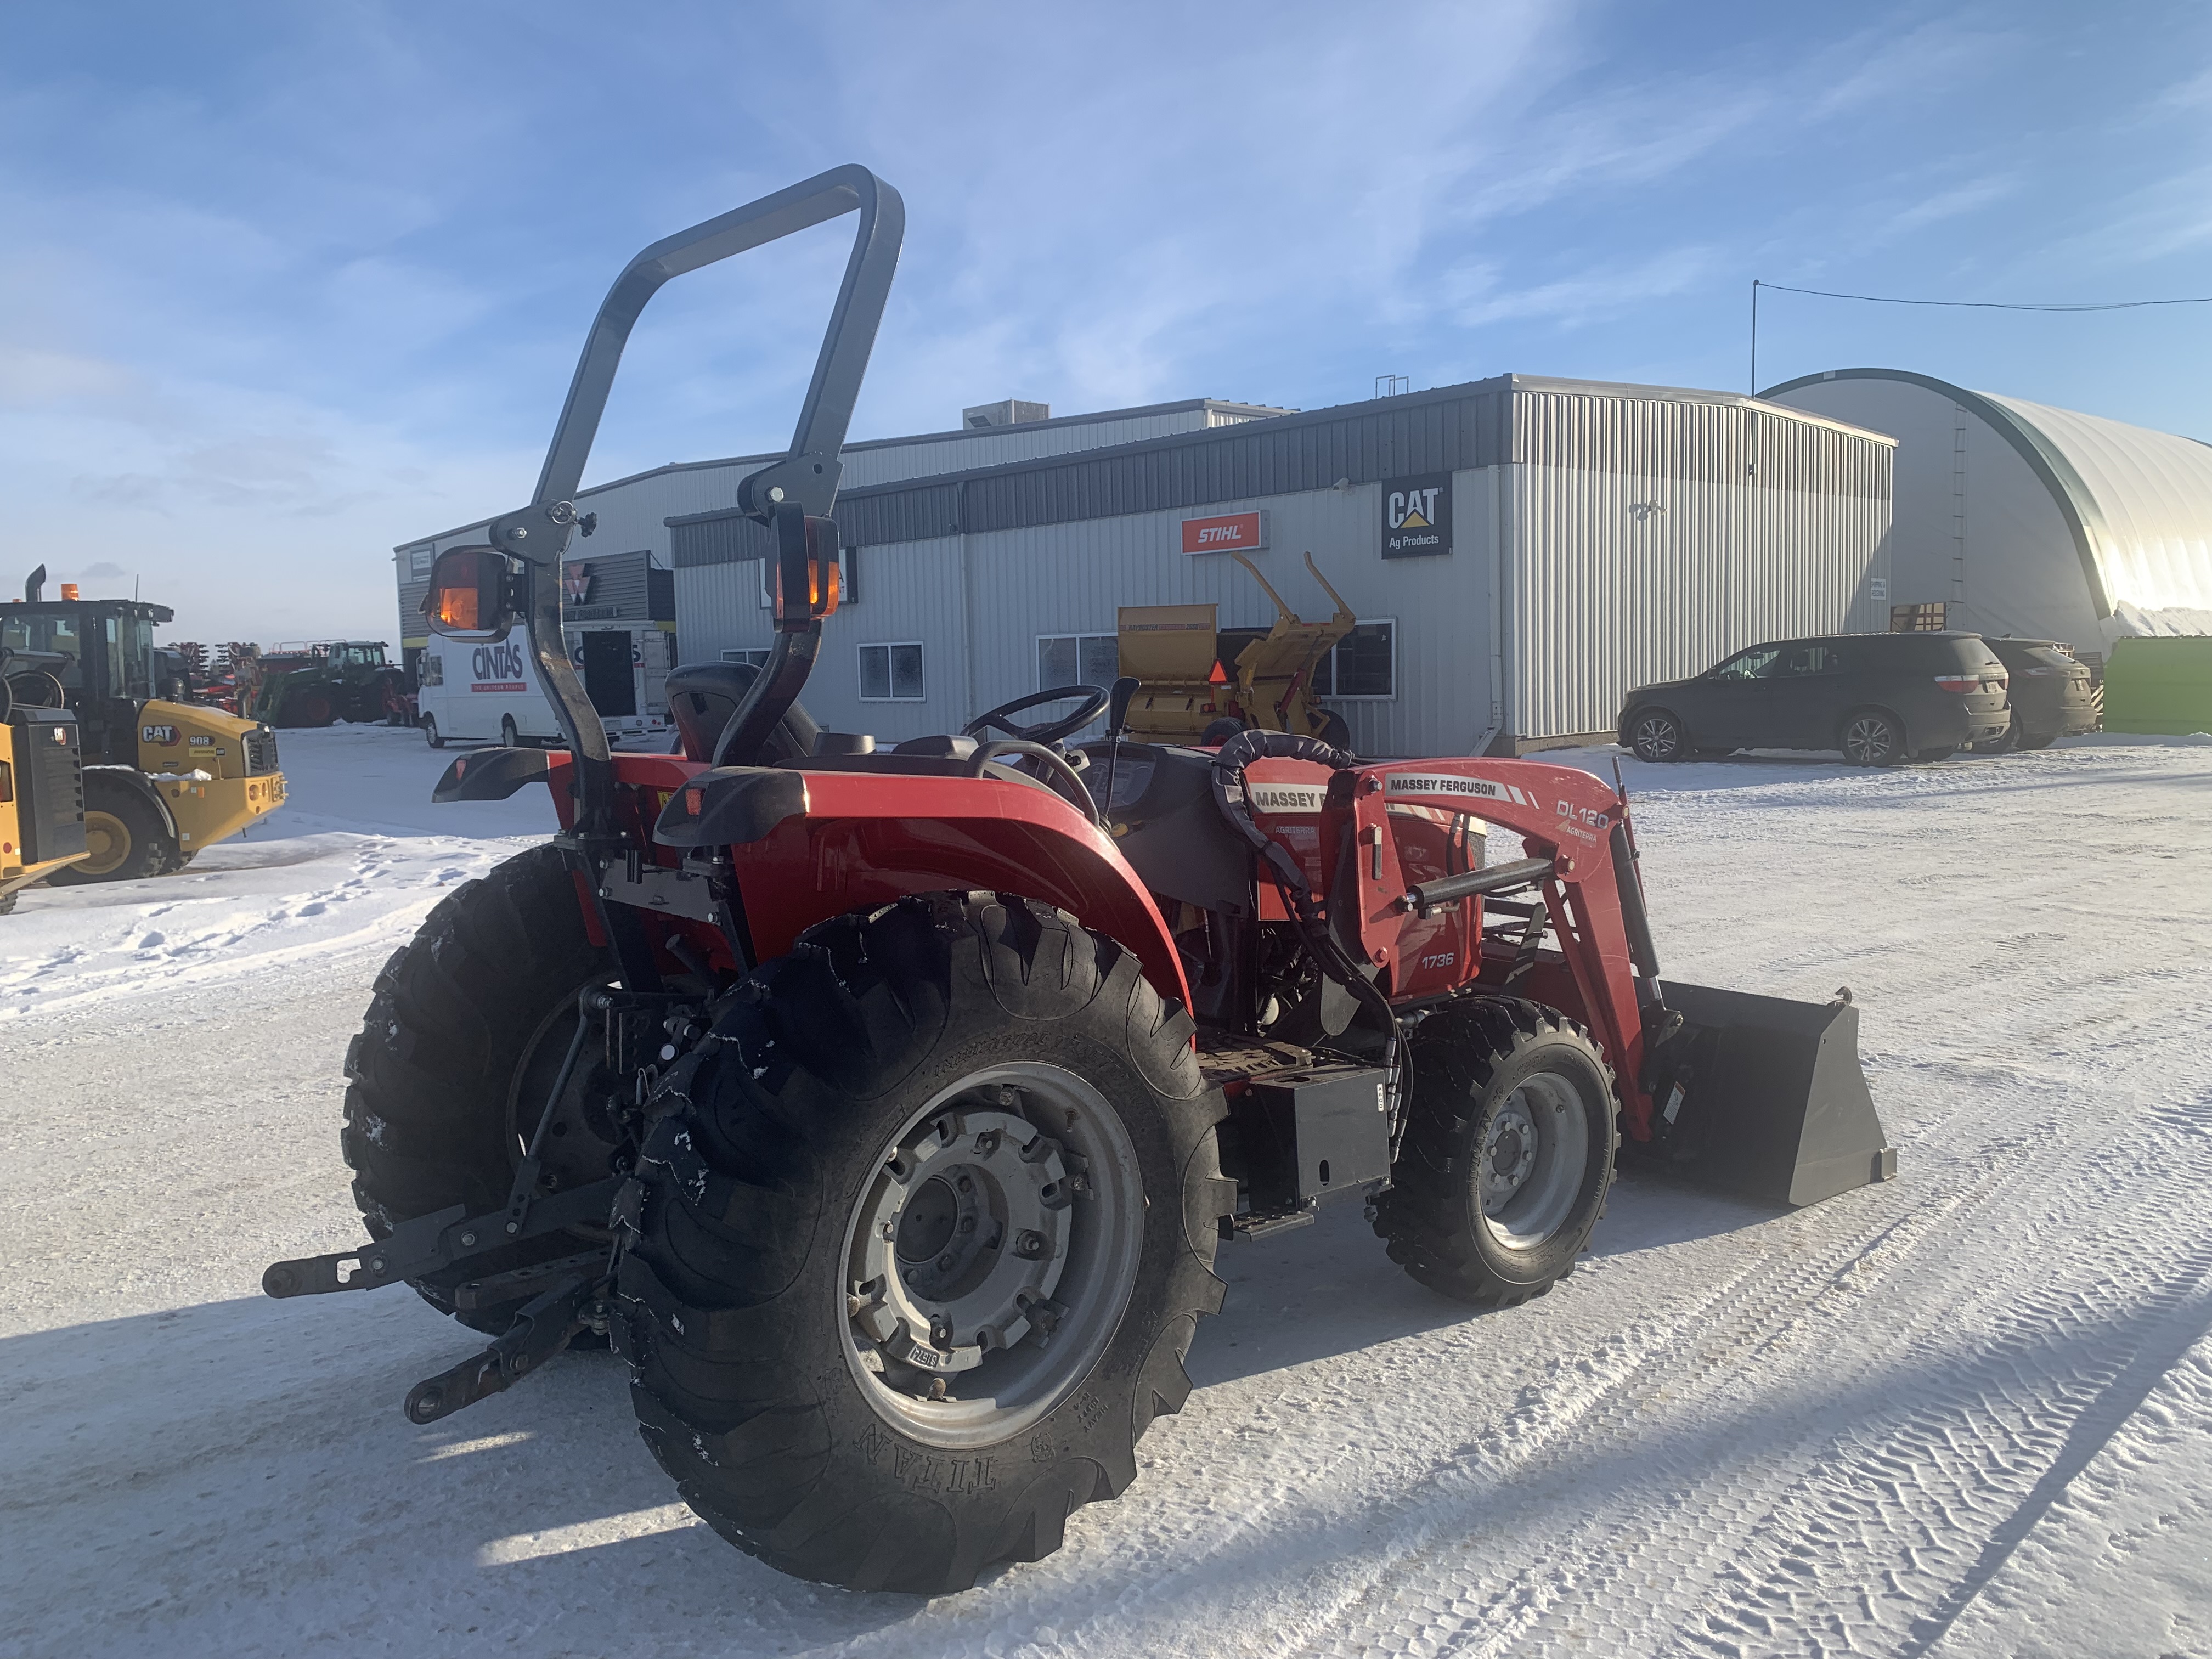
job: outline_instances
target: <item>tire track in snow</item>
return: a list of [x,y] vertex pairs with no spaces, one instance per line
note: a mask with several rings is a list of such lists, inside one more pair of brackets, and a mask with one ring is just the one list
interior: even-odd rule
[[[1672,1398],[1668,1417],[1688,1427],[1691,1482],[1667,1503],[1662,1540],[1624,1540],[1618,1518],[1576,1524],[1559,1499],[1536,1499],[1535,1515],[1564,1522],[1564,1536],[1416,1543],[1306,1651],[1330,1653],[1540,1650],[1591,1643],[1630,1652],[1667,1651],[1666,1610],[1704,1607],[1696,1621],[1674,1632],[1674,1650],[1726,1654],[1853,1650],[1906,1639],[1900,1614],[1923,1618],[1971,1576],[1970,1561],[2015,1516],[2075,1429],[2145,1345],[2096,1361],[2051,1362],[2065,1335],[2112,1324],[2116,1309],[2152,1322],[2154,1352],[2189,1338],[2188,1298],[2212,1273],[2212,1240],[2200,1237],[2174,1260],[2171,1218],[2188,1217],[2212,1171],[2212,1158],[2175,1158],[2166,1111],[2146,1105],[2124,1140],[2096,1142],[2091,1124],[2009,1163],[2010,1147],[1978,1147],[1984,1176],[1905,1237],[1903,1224],[1836,1274],[1835,1288],[1871,1306],[1886,1280],[1954,1237],[1949,1218],[1990,1212],[1991,1200],[2048,1190],[2007,1227],[2022,1248],[1977,1254],[1976,1268],[1998,1260],[2000,1283],[1953,1267],[1936,1297],[1884,1341],[1839,1334],[1854,1362],[1840,1371],[1826,1352],[1798,1355],[1796,1378],[1762,1373],[1754,1384],[1761,1397],[1804,1400],[1796,1416],[1817,1424],[1840,1394],[1873,1421],[1758,1480],[1719,1432],[1698,1423],[1733,1424],[1732,1375],[1700,1376],[1695,1354],[1678,1352],[1644,1396]],[[1939,1398],[1894,1420],[1883,1411],[1884,1382],[1929,1346],[1916,1332],[1952,1333],[1987,1315],[1994,1301],[1996,1332],[1962,1367],[1951,1363]],[[2090,1269],[2055,1276],[2035,1241],[2094,1238],[2117,1190],[2134,1194],[2153,1225],[2128,1233]],[[1769,1298],[1749,1323],[1767,1332],[1746,1364],[1811,1346]],[[1471,1491],[1408,1522],[1431,1535],[1496,1494]],[[1616,1419],[1586,1425],[1602,1437],[1647,1436],[1666,1425]],[[1920,1565],[1939,1558],[1956,1566],[1950,1579]],[[1634,1583],[1656,1555],[1661,1578]],[[1779,1435],[1787,1451],[1800,1443],[1785,1423]],[[1705,1596],[1685,1595],[1686,1582],[1710,1587]],[[1824,1609],[1826,1637],[1807,1626]]]

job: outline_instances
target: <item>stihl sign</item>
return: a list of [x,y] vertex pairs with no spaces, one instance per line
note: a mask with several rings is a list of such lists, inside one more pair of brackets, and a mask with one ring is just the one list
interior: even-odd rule
[[1187,555],[1227,551],[1249,551],[1266,548],[1267,544],[1267,514],[1265,509],[1238,514],[1188,520],[1182,522],[1182,551]]

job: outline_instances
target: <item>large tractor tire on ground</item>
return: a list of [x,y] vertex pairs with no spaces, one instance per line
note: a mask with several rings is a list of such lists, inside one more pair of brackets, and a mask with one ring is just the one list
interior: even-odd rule
[[1177,1411],[1191,1387],[1182,1364],[1199,1317],[1218,1309],[1224,1287],[1212,1272],[1218,1218],[1234,1208],[1214,1139],[1224,1104],[1197,1070],[1188,1018],[1167,1009],[1128,951],[1044,904],[982,893],[925,896],[821,924],[740,987],[700,1048],[672,1068],[623,1210],[617,1342],[630,1360],[641,1433],[685,1498],[724,1538],[786,1573],[856,1589],[936,1594],[964,1589],[990,1564],[1050,1554],[1072,1510],[1121,1492],[1136,1475],[1134,1445],[1158,1413]]
[[86,860],[53,872],[46,879],[53,885],[63,886],[149,878],[168,872],[178,856],[178,847],[158,809],[142,787],[111,774],[92,769],[84,775],[84,828],[89,856]]
[[1409,1038],[1413,1079],[1408,1116],[1390,1188],[1378,1199],[1374,1225],[1391,1255],[1419,1283],[1476,1306],[1512,1306],[1545,1292],[1571,1269],[1604,1208],[1618,1146],[1612,1072],[1583,1029],[1557,1012],[1529,1001],[1497,997],[1464,1004],[1423,1020]]
[[[480,1213],[501,1209],[574,1033],[580,990],[611,978],[611,957],[587,939],[577,882],[557,849],[544,845],[515,856],[447,896],[378,975],[363,1026],[347,1050],[343,1152],[355,1176],[353,1194],[372,1236],[382,1239],[399,1223],[458,1204]],[[603,1068],[604,1043],[589,1041],[546,1137],[544,1190],[562,1190],[610,1175],[622,1149],[604,1104],[616,1081]],[[526,1297],[488,1308],[457,1311],[451,1291],[461,1281],[592,1249],[592,1237],[560,1233],[494,1255],[472,1257],[465,1274],[414,1285],[425,1299],[475,1328],[495,1334],[507,1328]]]
[[334,723],[337,714],[337,701],[330,690],[313,686],[291,692],[283,698],[276,724],[286,728],[313,728],[327,726]]

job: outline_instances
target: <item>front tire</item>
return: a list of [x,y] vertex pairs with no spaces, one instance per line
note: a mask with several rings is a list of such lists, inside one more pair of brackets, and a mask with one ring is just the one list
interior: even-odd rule
[[1638,711],[1628,723],[1628,743],[1638,757],[1650,763],[1678,761],[1693,755],[1680,720],[1664,709],[1646,709]]
[[434,715],[425,714],[421,717],[420,724],[428,746],[434,750],[442,750],[446,745],[446,740],[440,730]]
[[90,856],[87,860],[54,872],[46,878],[52,885],[65,886],[149,878],[167,872],[179,849],[155,807],[136,789],[95,770],[84,778],[84,828]]
[[332,725],[337,714],[335,702],[328,693],[320,690],[309,690],[298,693],[285,701],[278,725],[295,728],[319,728]]
[[2056,732],[2044,733],[2021,732],[2016,744],[2020,750],[2027,751],[2039,751],[2050,747],[2055,743],[2059,734]]
[[686,1501],[727,1540],[785,1573],[851,1588],[935,1595],[966,1589],[994,1561],[1036,1559],[1059,1548],[1067,1514],[1134,1480],[1134,1443],[1158,1413],[1178,1410],[1191,1387],[1182,1365],[1198,1318],[1218,1309],[1223,1287],[1212,1271],[1217,1219],[1234,1206],[1214,1142],[1223,1103],[1196,1069],[1187,1017],[1165,1007],[1130,953],[1048,905],[981,893],[921,896],[821,924],[743,983],[707,1040],[671,1073],[662,1097],[678,1108],[647,1139],[628,1211],[616,1340],[631,1362],[641,1433]]
[[1569,1273],[1604,1208],[1618,1146],[1612,1073],[1586,1031],[1560,1013],[1532,1002],[1497,997],[1472,1002],[1423,1020],[1409,1040],[1413,1079],[1407,1121],[1390,1188],[1377,1200],[1374,1230],[1413,1279],[1441,1293],[1478,1306],[1513,1306],[1543,1293]]

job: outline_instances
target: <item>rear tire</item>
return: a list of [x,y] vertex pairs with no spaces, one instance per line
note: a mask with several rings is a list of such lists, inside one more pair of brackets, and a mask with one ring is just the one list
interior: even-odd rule
[[1930,763],[1948,759],[1958,752],[1958,745],[1940,745],[1913,751],[1912,757],[1913,761],[1919,763]]
[[1884,710],[1869,709],[1856,712],[1847,719],[1838,736],[1838,744],[1850,764],[1881,768],[1899,764],[1906,756],[1903,724]]
[[822,923],[742,984],[702,1045],[672,1070],[660,1097],[678,1107],[649,1137],[626,1199],[616,1342],[631,1362],[641,1433],[686,1501],[728,1541],[787,1574],[852,1588],[934,1595],[964,1589],[993,1562],[1036,1559],[1058,1549],[1070,1511],[1119,1493],[1136,1477],[1135,1443],[1158,1413],[1178,1410],[1191,1387],[1182,1365],[1198,1318],[1218,1309],[1224,1287],[1212,1272],[1218,1218],[1233,1208],[1234,1187],[1219,1175],[1214,1127],[1224,1109],[1195,1066],[1188,1017],[1164,1006],[1131,953],[1049,906],[980,893],[927,895]]
[[1413,1082],[1407,1120],[1390,1188],[1377,1201],[1374,1229],[1413,1279],[1441,1293],[1478,1306],[1513,1306],[1543,1293],[1569,1272],[1603,1211],[1615,1161],[1617,1105],[1611,1072],[1584,1029],[1553,1009],[1520,1000],[1497,998],[1470,1002],[1423,1020],[1409,1039]]
[[47,878],[51,884],[64,886],[144,879],[165,873],[177,854],[177,846],[154,805],[137,789],[98,771],[88,771],[84,778],[84,826],[91,856],[88,860],[54,871]]
[[1351,752],[1351,738],[1348,723],[1340,711],[1326,711],[1318,736],[1321,741],[1347,754]]
[[2021,745],[2021,732],[2016,719],[2008,725],[2004,732],[1993,738],[1984,739],[1972,745],[1973,753],[1993,755],[2010,752]]
[[2017,741],[2017,747],[2022,750],[2035,751],[2043,750],[2053,745],[2059,734],[2054,732],[2046,733],[2020,733]]
[[[611,954],[589,942],[575,879],[557,848],[544,845],[519,854],[448,894],[378,975],[363,1027],[347,1049],[343,1155],[356,1174],[352,1194],[372,1236],[385,1238],[398,1223],[459,1204],[478,1214],[503,1207],[528,1134],[535,1127],[574,1028],[576,997],[585,985],[612,977]],[[548,1172],[559,1189],[605,1176],[617,1149],[611,1126],[592,1111],[616,1081],[599,1064],[581,1064],[548,1141]],[[430,1304],[488,1334],[505,1331],[527,1296],[493,1308],[457,1312],[450,1291],[465,1279],[587,1249],[587,1238],[557,1234],[469,1261],[466,1268],[413,1285]],[[587,1043],[586,1060],[603,1048]]]
[[501,743],[503,747],[514,748],[520,746],[521,739],[518,726],[513,716],[509,714],[502,716],[501,732]]
[[1664,709],[1649,708],[1638,711],[1627,724],[1629,745],[1638,758],[1651,763],[1681,760],[1694,755],[1680,720]]

